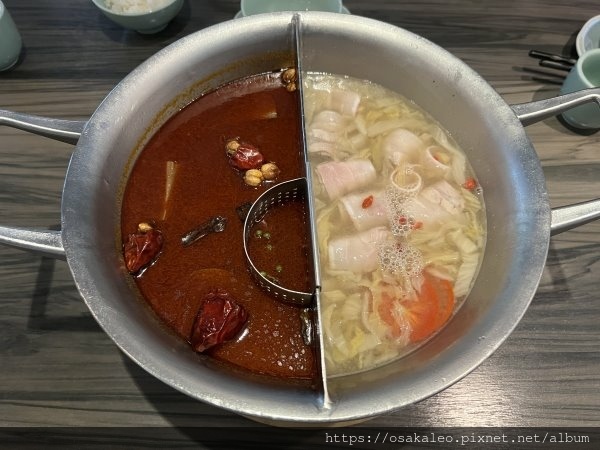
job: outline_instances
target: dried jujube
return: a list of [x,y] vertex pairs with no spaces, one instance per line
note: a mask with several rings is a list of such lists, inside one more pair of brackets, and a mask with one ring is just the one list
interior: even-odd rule
[[208,293],[204,298],[193,326],[190,341],[193,348],[198,352],[203,352],[214,346],[233,339],[238,335],[244,326],[248,318],[248,314],[244,308],[238,303],[232,297],[228,292],[221,289],[217,289]]
[[132,274],[136,274],[151,264],[156,258],[162,249],[164,240],[161,232],[147,223],[139,224],[137,232],[128,235],[123,250],[124,258],[127,270]]
[[226,150],[229,160],[230,165],[239,170],[259,169],[264,162],[264,157],[257,147],[251,144],[244,142],[240,142],[236,140],[231,140],[226,145]]

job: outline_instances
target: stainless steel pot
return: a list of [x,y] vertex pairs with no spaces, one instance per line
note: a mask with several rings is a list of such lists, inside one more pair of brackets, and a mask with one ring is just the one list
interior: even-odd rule
[[600,217],[600,200],[555,210],[550,209],[540,162],[522,126],[578,104],[600,99],[600,90],[576,93],[541,102],[511,107],[474,71],[443,49],[410,32],[366,18],[324,13],[301,13],[304,69],[344,74],[372,80],[409,97],[439,120],[465,150],[483,188],[487,207],[488,239],[482,267],[469,298],[448,325],[431,341],[405,358],[368,372],[328,380],[332,403],[327,405],[319,392],[261,382],[236,373],[226,372],[167,331],[131,287],[119,252],[120,199],[130,168],[148,138],[173,112],[206,90],[237,77],[288,65],[291,14],[282,13],[249,17],[220,24],[185,37],[150,58],[115,87],[87,122],[60,121],[0,111],[0,122],[77,144],[66,175],[62,201],[62,228],[60,232],[26,230],[0,227],[0,242],[66,259],[79,291],[98,322],[119,347],[149,373],[173,387],[197,399],[259,420],[280,423],[318,424],[360,420],[419,401],[455,383],[484,361],[510,334],[526,310],[536,290],[546,260],[550,235]]

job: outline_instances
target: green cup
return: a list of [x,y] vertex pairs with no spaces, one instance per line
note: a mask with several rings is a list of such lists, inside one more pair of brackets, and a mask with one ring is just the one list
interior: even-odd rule
[[321,11],[339,13],[344,12],[342,0],[241,0],[241,16],[248,16],[263,13],[283,11]]
[[[563,84],[561,90],[561,94],[566,94],[584,89],[591,88],[600,87],[600,49],[595,49],[584,52],[580,57],[575,65],[570,71]],[[563,119],[570,125],[576,128],[583,129],[600,129],[600,106],[596,103],[589,103],[584,105],[578,106],[562,113]]]
[[0,2],[0,71],[7,70],[14,66],[18,60],[21,51],[22,43],[21,37],[11,16],[1,0]]

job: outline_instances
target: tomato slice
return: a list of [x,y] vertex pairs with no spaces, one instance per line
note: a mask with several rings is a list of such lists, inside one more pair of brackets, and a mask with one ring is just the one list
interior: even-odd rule
[[416,342],[426,339],[441,328],[448,320],[451,316],[454,309],[455,300],[452,285],[450,281],[438,278],[426,272],[423,272],[424,279],[421,290],[416,299],[410,302],[411,304],[407,305],[408,319],[412,326],[411,341]]
[[390,328],[392,336],[397,337],[402,333],[402,328],[393,315],[396,308],[396,302],[400,302],[401,309],[411,327],[410,340],[414,342],[419,342],[429,337],[437,331],[446,323],[453,313],[455,301],[452,285],[448,280],[438,278],[424,271],[423,275],[424,279],[421,289],[416,298],[399,300],[392,298],[387,292],[383,292],[378,307],[378,312],[381,318]]

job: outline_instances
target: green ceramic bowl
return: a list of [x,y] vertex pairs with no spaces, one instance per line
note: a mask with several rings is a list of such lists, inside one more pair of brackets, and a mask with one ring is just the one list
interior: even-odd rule
[[171,20],[178,14],[181,9],[183,4],[183,0],[174,0],[166,6],[162,8],[145,13],[121,13],[113,11],[106,6],[105,0],[91,0],[103,13],[107,17],[124,28],[131,29],[143,34],[151,34],[156,33],[164,29]]

